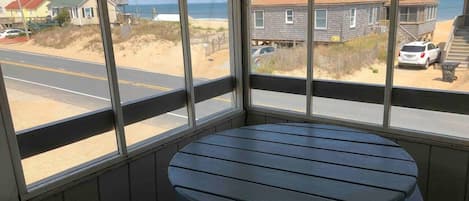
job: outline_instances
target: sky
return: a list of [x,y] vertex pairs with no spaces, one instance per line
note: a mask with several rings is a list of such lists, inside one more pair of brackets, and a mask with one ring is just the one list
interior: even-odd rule
[[[136,4],[140,5],[147,4],[174,4],[178,2],[178,0],[128,0],[128,2],[130,5],[134,5]],[[188,0],[188,3],[214,3],[227,2],[227,0]]]

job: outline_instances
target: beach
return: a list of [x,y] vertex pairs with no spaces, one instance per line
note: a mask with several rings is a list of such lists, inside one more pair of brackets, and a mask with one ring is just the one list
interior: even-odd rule
[[[442,21],[438,21],[436,24],[435,32],[434,33],[432,42],[438,45],[443,42],[444,44],[448,40],[450,33],[452,29],[453,24],[453,20],[446,20]],[[442,48],[441,46],[440,48]]]
[[[116,64],[121,67],[176,76],[184,76],[184,69],[181,38],[177,38],[173,41],[160,40],[151,35],[140,35],[137,37],[133,37],[124,42],[114,44],[114,48]],[[228,24],[227,20],[190,20],[191,26],[194,33],[191,39],[191,52],[193,69],[198,78],[205,79],[211,79],[230,74],[229,65],[225,68],[219,68],[229,62],[228,44],[224,44],[225,49],[216,50],[207,54],[203,40],[211,41],[223,35],[225,39],[224,43],[228,43]],[[100,38],[97,31],[93,37],[79,37],[67,44],[65,48],[59,48],[49,47],[37,44],[34,35],[31,41],[11,44],[0,44],[0,48],[51,55],[102,64],[105,62]],[[82,35],[78,29],[77,33],[71,34]],[[90,48],[90,42],[94,42],[92,46]]]

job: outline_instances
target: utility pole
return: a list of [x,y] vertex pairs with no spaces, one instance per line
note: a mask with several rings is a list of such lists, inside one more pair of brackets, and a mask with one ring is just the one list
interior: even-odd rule
[[24,14],[23,8],[22,7],[21,0],[17,0],[17,2],[19,6],[20,11],[23,24],[23,25],[27,39],[29,40],[30,38],[29,31],[26,20]]

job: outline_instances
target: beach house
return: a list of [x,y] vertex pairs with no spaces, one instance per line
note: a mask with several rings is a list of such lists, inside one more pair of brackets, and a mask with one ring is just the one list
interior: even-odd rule
[[[315,12],[314,41],[321,42],[342,42],[377,31],[382,31],[378,22],[384,7],[384,1],[380,0],[317,0],[315,3]],[[281,43],[302,42],[306,40],[307,24],[307,0],[294,0],[290,1],[270,0],[253,0],[251,13],[252,19],[252,40],[256,42],[270,42]]]
[[[53,17],[53,18],[57,16],[60,11],[64,10],[69,12],[70,18],[70,23],[76,25],[80,25],[99,24],[98,12],[97,7],[97,0],[52,0],[49,6],[49,15]],[[117,23],[117,13],[118,15],[117,3],[111,0],[109,0],[108,5],[109,19],[111,23]]]
[[6,13],[7,17],[16,18],[20,18],[22,17],[19,3],[20,3],[23,9],[24,16],[27,21],[31,21],[39,19],[45,19],[48,15],[48,7],[47,7],[50,2],[46,0],[22,0],[18,1],[16,0],[12,0],[5,8]]
[[[431,39],[436,26],[438,7],[438,0],[400,0],[399,3],[399,27],[402,33],[408,35],[415,40],[420,40]],[[390,1],[386,2],[386,6],[388,9],[390,5]]]
[[0,18],[3,18],[10,17],[10,14],[6,12],[6,8],[5,7],[12,2],[10,1],[12,0],[0,0]]
[[[388,27],[384,24],[379,24],[380,20],[388,20],[388,14],[390,5],[389,1],[379,0],[317,0],[315,3],[314,41],[319,42],[343,42],[375,32],[386,32]],[[291,43],[304,42],[306,37],[307,27],[307,0],[294,0],[290,1],[274,0],[253,0],[251,13],[252,19],[252,40],[256,43]],[[418,40],[431,38],[434,30],[436,21],[438,0],[402,0],[400,3],[399,17],[400,23],[400,32],[407,36],[413,40]]]

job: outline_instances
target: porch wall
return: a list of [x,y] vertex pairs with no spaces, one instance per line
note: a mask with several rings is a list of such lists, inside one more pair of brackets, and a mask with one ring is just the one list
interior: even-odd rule
[[97,172],[54,191],[46,193],[31,200],[36,201],[128,201],[175,201],[175,194],[168,180],[167,169],[172,156],[180,149],[190,142],[211,133],[224,130],[243,126],[245,121],[245,114],[240,114],[215,122],[210,122],[211,126],[199,130],[182,138],[173,141],[150,151],[137,157],[131,158],[124,162],[102,171]]
[[[249,125],[272,123],[297,122],[312,122],[305,119],[253,111],[249,111],[246,115],[240,115],[216,122],[213,126],[202,129],[184,138],[154,149],[149,152],[128,160],[111,168],[96,173],[66,186],[53,192],[49,192],[31,200],[36,201],[42,200],[47,201],[162,201],[175,201],[175,195],[167,178],[167,166],[174,153],[188,143],[203,136],[217,131]],[[412,138],[396,134],[384,133],[379,134],[398,143],[410,153],[416,161],[419,168],[419,179],[418,183],[425,201],[469,201],[469,176],[469,149],[448,144],[421,139],[418,135]]]

